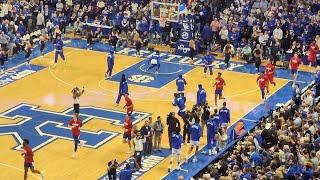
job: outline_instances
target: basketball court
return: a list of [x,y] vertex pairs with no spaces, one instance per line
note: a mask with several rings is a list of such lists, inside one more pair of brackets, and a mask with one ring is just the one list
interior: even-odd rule
[[[112,78],[108,80],[103,79],[106,69],[106,52],[109,47],[103,44],[95,44],[92,50],[85,50],[86,42],[81,40],[69,40],[64,50],[67,62],[60,61],[55,69],[51,67],[54,54],[51,45],[44,57],[35,55],[30,66],[16,64],[12,66],[8,75],[1,75],[0,80],[0,140],[1,144],[0,169],[0,179],[21,179],[23,175],[23,158],[20,154],[22,139],[26,138],[30,140],[30,144],[34,151],[35,167],[45,171],[46,179],[106,179],[107,164],[110,160],[115,159],[122,164],[131,160],[132,154],[127,154],[128,146],[122,143],[123,124],[125,115],[123,98],[119,107],[115,107],[115,100],[118,92],[119,82],[122,74],[126,74],[129,84],[129,92],[134,104],[134,124],[139,127],[144,124],[144,120],[151,116],[155,120],[157,116],[161,116],[162,122],[166,124],[166,117],[169,112],[177,112],[176,108],[172,105],[173,95],[176,91],[175,79],[182,73],[187,82],[186,93],[188,110],[196,103],[196,95],[198,84],[202,84],[207,93],[207,97],[210,106],[214,107],[214,95],[213,84],[218,72],[222,72],[222,76],[226,82],[224,92],[228,106],[231,111],[232,124],[241,119],[251,124],[255,122],[266,112],[275,108],[278,103],[285,103],[292,98],[286,94],[291,91],[290,70],[277,69],[276,87],[270,86],[270,97],[263,105],[260,92],[256,83],[257,75],[254,71],[254,66],[240,63],[232,63],[230,71],[219,69],[224,66],[222,60],[215,60],[214,65],[214,75],[204,77],[201,59],[195,59],[195,65],[189,65],[186,57],[161,52],[161,68],[159,73],[147,72],[147,59],[155,52],[143,51],[141,58],[135,57],[135,50],[127,48],[118,50],[115,56],[115,64]],[[163,151],[146,158],[142,169],[134,174],[136,178],[145,179],[170,179],[186,172],[174,172],[168,175],[167,170],[169,163],[169,147],[166,127],[162,140]],[[80,99],[81,110],[80,108],[81,118],[84,122],[80,139],[85,140],[85,145],[79,149],[78,159],[71,158],[73,150],[73,140],[67,125],[72,116],[73,102],[71,91],[74,86],[85,87],[85,93]],[[304,88],[314,79],[309,72],[299,72],[298,82]],[[206,146],[206,138],[201,138],[201,147]],[[183,158],[185,155],[188,145],[183,145]],[[188,169],[190,165],[183,163],[182,168]],[[40,179],[35,176],[30,176],[30,179]]]

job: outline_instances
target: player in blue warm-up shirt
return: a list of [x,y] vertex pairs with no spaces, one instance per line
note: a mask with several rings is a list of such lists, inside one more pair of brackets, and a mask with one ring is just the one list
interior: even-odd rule
[[[187,161],[189,158],[189,156],[192,152],[194,147],[196,147],[196,151],[195,154],[197,154],[199,147],[200,138],[202,134],[202,129],[200,125],[199,126],[199,121],[198,118],[192,126],[191,126],[189,130],[190,134],[190,140],[191,138],[190,144],[190,148],[188,152],[188,156],[187,154],[186,159]],[[193,161],[194,162],[198,161],[197,160],[196,156],[194,156]]]
[[176,93],[174,93],[174,98],[173,105],[178,107],[178,114],[182,119],[186,119],[185,118],[187,114],[186,113],[186,107],[185,102],[186,104],[186,98],[183,96]]
[[203,57],[204,69],[204,76],[206,77],[207,70],[209,67],[210,75],[213,75],[213,64],[214,56],[210,54],[210,51],[207,51],[207,54]]
[[186,80],[181,76],[183,75],[178,75],[180,76],[176,79],[177,93],[181,95],[184,95],[185,88],[185,84],[186,86],[187,84]]
[[206,101],[206,92],[203,88],[201,84],[198,85],[197,98],[197,106],[202,106]]
[[181,147],[183,142],[182,137],[182,135],[180,133],[180,129],[176,129],[176,131],[172,134],[171,141],[172,152],[170,161],[170,165],[168,169],[168,173],[169,172],[171,171],[174,158],[174,156],[177,156],[177,162],[178,166],[177,169],[179,170],[181,169],[180,165],[181,151]]
[[212,154],[212,149],[215,145],[216,147],[215,133],[216,135],[217,130],[218,126],[217,128],[217,123],[214,122],[213,118],[209,118],[206,125],[207,125],[207,143],[208,153],[210,157]]
[[[214,135],[213,136],[217,134],[219,129],[220,129],[220,116],[218,115],[218,111],[215,107],[214,112],[210,117],[210,120],[212,123],[214,127],[214,133],[213,131]],[[218,143],[217,144],[217,139],[213,138],[212,145],[212,153],[213,155],[217,153],[217,149],[216,151],[217,147]]]
[[218,110],[216,109],[214,109],[214,113],[212,115],[213,120],[218,124],[218,128],[222,127],[221,126],[221,118],[218,113]]
[[111,77],[114,64],[114,52],[112,49],[108,55],[107,60],[107,64],[108,68],[106,73],[105,75],[106,79],[110,79],[110,77]]
[[55,51],[54,64],[54,68],[56,65],[58,60],[58,56],[60,56],[66,63],[66,60],[63,52],[63,48],[64,44],[61,38],[61,36],[57,36],[57,38],[55,44]]
[[116,99],[116,104],[118,105],[121,99],[121,97],[127,94],[129,94],[128,89],[128,84],[126,79],[125,74],[122,74],[121,80],[119,86],[119,91],[117,101]]
[[119,180],[130,180],[132,179],[132,175],[134,171],[133,167],[132,169],[129,163],[127,164],[126,164],[125,168],[120,171],[119,176]]
[[152,56],[149,60],[148,65],[149,63],[148,71],[154,68],[156,68],[156,72],[157,74],[160,68],[160,56],[159,51],[156,51],[156,54]]
[[226,106],[226,102],[223,102],[223,107],[219,110],[219,114],[220,118],[221,126],[226,127],[227,127],[230,122],[230,111]]

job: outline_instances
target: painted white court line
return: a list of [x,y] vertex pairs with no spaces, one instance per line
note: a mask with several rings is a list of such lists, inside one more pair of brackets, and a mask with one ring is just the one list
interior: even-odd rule
[[[22,172],[22,174],[24,174],[24,170],[11,165],[3,163],[0,163],[1,166],[7,167],[18,171]],[[38,177],[41,175],[37,176],[34,174],[33,174],[29,171],[28,175],[30,175],[36,178],[41,180],[41,177]]]
[[241,120],[252,122],[258,122],[259,120],[245,119],[247,118],[241,118]]

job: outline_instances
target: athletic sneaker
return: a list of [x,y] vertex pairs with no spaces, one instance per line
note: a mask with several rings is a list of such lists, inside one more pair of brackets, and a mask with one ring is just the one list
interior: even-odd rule
[[41,171],[40,174],[42,180],[44,179],[44,171]]
[[181,167],[179,166],[176,168],[179,172],[181,169]]
[[79,146],[82,147],[84,145],[84,141],[80,141]]

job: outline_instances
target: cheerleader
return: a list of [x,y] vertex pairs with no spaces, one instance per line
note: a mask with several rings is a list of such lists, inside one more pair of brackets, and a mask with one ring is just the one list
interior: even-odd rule
[[234,53],[234,52],[232,44],[228,43],[224,48],[223,52],[224,54],[224,61],[226,69],[230,68],[229,67],[229,63],[233,53]]
[[25,53],[25,58],[27,62],[27,65],[30,65],[30,56],[32,52],[32,49],[34,45],[33,40],[31,40],[27,42],[25,49],[26,55]]
[[113,29],[110,36],[110,39],[114,52],[116,51],[116,47],[118,39],[118,34],[116,30],[114,29]]
[[46,46],[45,41],[46,43],[46,39],[47,40],[45,36],[43,35],[44,36],[40,36],[39,40],[40,39],[39,43],[40,45],[40,51],[42,56],[44,56],[44,50]]
[[78,115],[79,114],[80,104],[80,99],[79,99],[82,94],[83,94],[85,90],[84,91],[84,86],[82,90],[79,89],[81,88],[76,87],[74,88],[73,88],[71,92],[73,94],[74,106],[73,104],[74,108],[74,113]]
[[49,19],[46,24],[46,27],[47,35],[50,41],[52,41],[53,37],[53,30],[52,32],[53,29],[52,24],[50,20],[51,19]]
[[140,57],[140,50],[142,45],[142,41],[138,32],[136,32],[134,36],[134,42],[136,49],[136,57]]
[[93,31],[90,27],[87,32],[87,49],[89,49],[87,50],[92,49],[93,39]]
[[54,37],[55,41],[58,37],[62,37],[62,33],[58,25],[56,26],[55,27],[54,33]]

